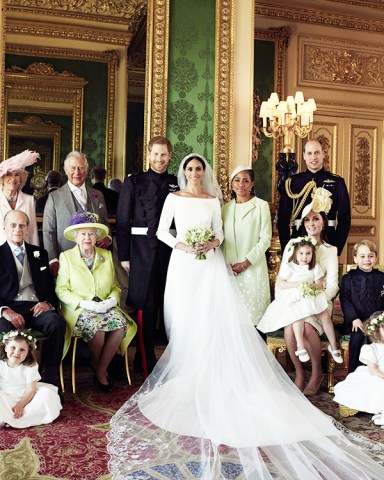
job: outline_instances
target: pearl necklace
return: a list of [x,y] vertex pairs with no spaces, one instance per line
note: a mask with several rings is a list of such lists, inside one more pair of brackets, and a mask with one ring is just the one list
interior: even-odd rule
[[5,195],[6,198],[8,202],[13,202],[17,200],[18,194],[17,192],[15,195]]

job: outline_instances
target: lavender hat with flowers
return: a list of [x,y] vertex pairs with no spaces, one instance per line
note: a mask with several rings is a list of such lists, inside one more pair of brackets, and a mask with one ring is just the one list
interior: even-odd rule
[[103,239],[108,235],[109,231],[107,226],[98,222],[98,215],[94,213],[86,211],[79,211],[74,214],[71,219],[68,227],[64,231],[64,235],[67,240],[75,241],[76,234],[76,230],[80,229],[89,228],[96,228],[96,236],[98,241]]

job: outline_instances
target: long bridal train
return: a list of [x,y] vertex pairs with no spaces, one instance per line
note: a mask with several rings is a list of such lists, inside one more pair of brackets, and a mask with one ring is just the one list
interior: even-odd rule
[[[199,260],[174,248],[168,270],[165,313],[170,340],[169,344],[154,370],[137,393],[126,402],[111,420],[111,430],[108,434],[110,459],[109,467],[115,479],[152,478],[148,472],[166,472],[163,477],[190,479],[194,478],[216,480],[228,478],[253,480],[266,479],[313,479],[378,480],[384,478],[384,468],[374,461],[358,446],[350,442],[334,424],[332,419],[313,406],[294,385],[271,354],[251,323],[239,295],[235,281],[228,270],[220,249],[208,251],[207,260]],[[217,199],[189,199],[171,194],[165,209],[171,209],[169,217],[179,218],[178,233],[197,223],[185,205],[194,202],[194,215],[198,215],[200,225],[211,226],[211,215],[204,224],[204,211],[217,209]]]

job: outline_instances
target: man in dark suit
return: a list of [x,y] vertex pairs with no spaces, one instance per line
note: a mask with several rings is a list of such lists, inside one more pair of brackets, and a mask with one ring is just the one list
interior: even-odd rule
[[105,186],[106,173],[107,173],[105,168],[100,166],[96,166],[91,171],[91,181],[93,188],[99,190],[103,195],[106,203],[107,209],[109,215],[115,215],[116,213],[119,197],[119,193]]
[[[73,151],[68,154],[64,162],[64,170],[68,178],[68,182],[60,188],[51,193],[48,197],[44,211],[43,224],[43,232],[44,246],[48,253],[51,273],[56,278],[59,266],[58,258],[61,252],[73,248],[74,244],[65,238],[63,234],[64,230],[68,227],[70,220],[76,211],[86,210],[97,214],[99,222],[108,225],[108,216],[103,195],[99,191],[85,185],[85,180],[88,173],[88,163],[84,154],[79,152]],[[96,244],[101,248],[106,248],[111,244],[111,237],[107,237]]]
[[45,206],[49,193],[61,187],[62,178],[60,172],[52,170],[47,173],[45,179],[47,187],[47,192],[43,195],[36,199],[35,207],[37,215],[42,215],[44,211]]
[[42,248],[29,244],[24,241],[28,233],[28,216],[23,212],[16,210],[11,210],[5,215],[4,226],[7,241],[0,246],[0,332],[7,332],[17,329],[31,328],[42,332],[46,337],[42,354],[43,381],[57,385],[59,367],[63,351],[64,337],[66,326],[64,320],[53,310],[56,303],[53,280],[50,274],[49,269],[47,252]]
[[[141,309],[143,314],[143,331],[147,370],[151,372],[156,363],[154,344],[155,329],[157,313],[162,306],[168,264],[171,252],[170,248],[158,240],[156,234],[162,209],[165,199],[169,193],[178,189],[176,177],[169,174],[167,170],[172,152],[172,146],[167,138],[159,136],[151,139],[148,145],[148,150],[150,167],[147,172],[127,177],[124,182],[120,195],[116,219],[116,226],[118,253],[121,264],[129,275],[129,283],[127,305]],[[137,350],[135,360],[135,367],[140,368],[140,363]]]
[[285,182],[285,187],[281,193],[278,214],[278,229],[282,252],[291,237],[297,237],[300,224],[301,214],[304,207],[312,201],[312,194],[315,188],[322,187],[331,192],[332,206],[328,214],[328,226],[327,235],[329,242],[338,248],[338,255],[340,255],[346,242],[351,224],[351,214],[349,194],[343,178],[323,169],[324,155],[321,144],[315,140],[310,140],[305,144],[303,156],[308,170],[304,172],[294,175]]

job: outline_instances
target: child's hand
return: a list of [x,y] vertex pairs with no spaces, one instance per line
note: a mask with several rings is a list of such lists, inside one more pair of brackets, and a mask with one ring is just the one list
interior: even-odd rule
[[14,411],[14,416],[15,418],[19,418],[23,416],[24,411],[24,407],[22,405],[18,404],[16,404],[12,409],[13,413]]
[[352,332],[356,332],[360,329],[365,334],[364,325],[360,319],[355,319],[352,323]]

